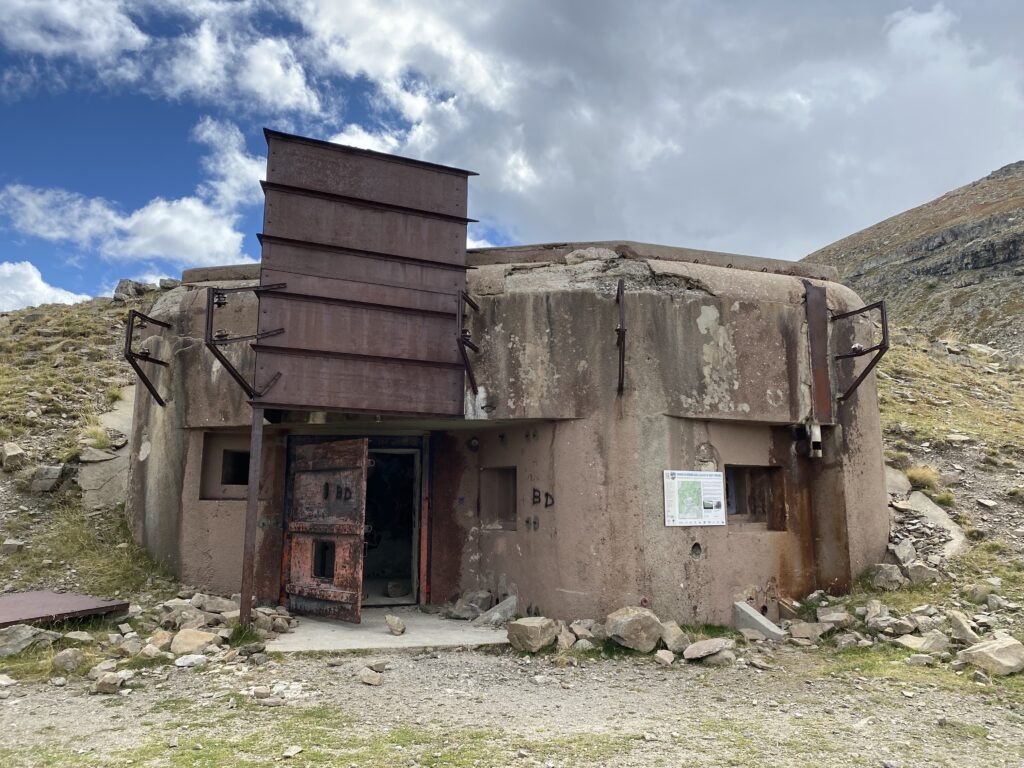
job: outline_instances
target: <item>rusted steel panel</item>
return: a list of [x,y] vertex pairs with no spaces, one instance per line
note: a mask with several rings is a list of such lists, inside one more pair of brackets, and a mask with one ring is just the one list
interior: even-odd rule
[[377,308],[313,301],[296,300],[286,296],[266,295],[260,299],[260,326],[283,328],[284,332],[261,340],[259,349],[283,348],[328,353],[353,354],[457,364],[460,358],[454,339],[456,319],[454,315],[407,313],[395,309]]
[[332,299],[343,301],[377,304],[422,311],[448,313],[453,319],[457,308],[457,292],[428,291],[349,279],[340,279],[272,270],[263,270],[263,279],[266,285],[284,283],[288,288],[266,294],[286,299],[293,295]]
[[57,593],[49,591],[32,591],[0,595],[0,628],[22,623],[49,622],[88,616],[127,612],[129,605],[124,601],[111,601],[74,593]]
[[822,424],[830,424],[834,422],[832,386],[830,374],[831,364],[828,347],[829,322],[826,289],[805,280],[805,306],[808,334],[811,376],[812,414],[815,421]]
[[286,516],[288,541],[287,578],[285,589],[293,609],[358,622],[360,618],[368,441],[364,439],[293,445],[289,473],[289,490]]
[[286,407],[290,405],[319,410],[334,410],[382,413],[461,416],[463,412],[463,371],[461,367],[388,360],[345,357],[328,357],[260,347],[257,354],[256,375],[257,390],[265,387],[279,370],[285,372],[263,400],[266,407]]
[[265,186],[264,233],[273,236],[359,250],[458,265],[465,263],[466,225],[462,222],[396,211],[379,207],[363,205]]
[[467,183],[471,172],[408,160],[345,146],[316,141],[268,131],[268,181],[327,192],[331,192],[438,213],[464,217],[466,213]]
[[[271,271],[281,274],[343,279],[403,288],[414,288],[426,291],[450,293],[465,289],[465,266],[410,260],[392,256],[355,251],[342,248],[283,240],[262,235],[262,267],[264,272]],[[263,278],[262,284],[275,284],[278,280]]]

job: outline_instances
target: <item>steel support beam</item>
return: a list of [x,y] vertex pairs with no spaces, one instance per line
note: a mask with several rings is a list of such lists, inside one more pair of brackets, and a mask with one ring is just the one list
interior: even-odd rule
[[264,409],[260,407],[253,407],[251,434],[247,500],[244,535],[243,554],[243,565],[240,601],[240,625],[246,626],[250,625],[254,584],[255,549],[258,526],[259,483],[261,474]]

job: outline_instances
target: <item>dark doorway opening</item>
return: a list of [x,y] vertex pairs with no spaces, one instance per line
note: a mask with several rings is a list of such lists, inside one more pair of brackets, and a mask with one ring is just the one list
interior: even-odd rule
[[413,604],[417,601],[419,480],[418,452],[406,450],[371,450],[366,489],[366,519],[365,552],[363,564],[363,605]]

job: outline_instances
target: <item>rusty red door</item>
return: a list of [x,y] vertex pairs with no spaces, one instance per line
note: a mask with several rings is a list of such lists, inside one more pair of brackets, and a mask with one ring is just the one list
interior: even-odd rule
[[366,480],[368,456],[367,439],[292,444],[289,466],[289,496],[286,527],[287,540],[286,585],[290,608],[302,613],[320,615],[358,623],[360,619],[363,572]]

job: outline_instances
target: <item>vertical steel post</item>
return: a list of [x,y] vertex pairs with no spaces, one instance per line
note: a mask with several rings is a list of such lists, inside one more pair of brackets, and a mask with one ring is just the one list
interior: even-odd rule
[[240,601],[240,625],[246,626],[250,625],[254,580],[254,566],[258,517],[259,483],[261,475],[264,409],[255,405],[252,410],[253,415],[252,420],[247,501],[244,536],[243,563]]

